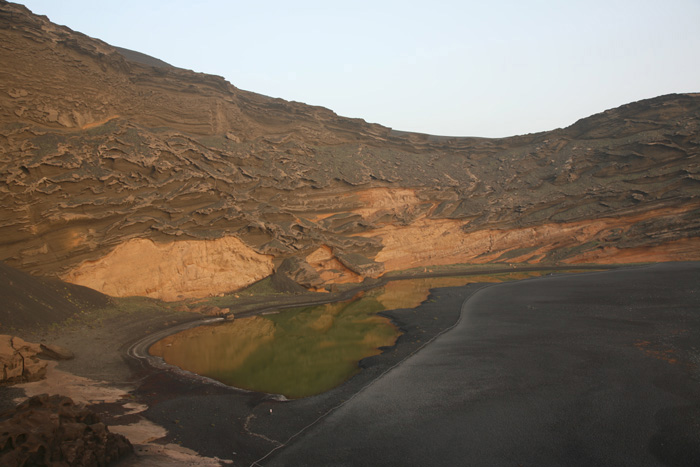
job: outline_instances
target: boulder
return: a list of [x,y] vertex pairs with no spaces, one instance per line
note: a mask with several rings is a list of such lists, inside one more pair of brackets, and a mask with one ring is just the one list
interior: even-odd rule
[[206,306],[202,309],[201,313],[205,314],[205,315],[214,317],[223,316],[228,312],[228,308],[223,309],[216,306]]
[[363,277],[376,278],[382,275],[385,271],[383,263],[376,262],[360,254],[352,253],[336,252],[336,256],[341,263],[350,270]]
[[43,394],[26,400],[15,408],[0,415],[0,465],[93,466],[105,466],[133,452],[133,447],[123,435],[111,433],[95,413],[64,396]]
[[308,262],[303,259],[295,257],[291,257],[284,260],[277,270],[278,273],[286,276],[293,281],[306,288],[313,288],[321,286],[324,283],[319,274]]
[[220,317],[228,315],[230,312],[230,308],[221,308],[216,306],[210,305],[203,305],[188,309],[192,312],[214,317]]
[[72,360],[75,356],[71,350],[61,347],[57,345],[49,344],[40,344],[41,351],[38,355],[39,357],[46,358],[54,360]]
[[44,378],[46,374],[47,362],[40,360],[37,356],[42,350],[40,345],[28,342],[18,337],[6,335],[0,335],[0,365],[2,366],[0,374],[0,383],[13,383],[23,381],[36,381]]
[[26,341],[19,337],[12,337],[12,346],[24,356],[32,356],[37,354],[41,352],[41,348],[40,344],[33,343]]
[[23,362],[24,367],[23,368],[22,379],[25,381],[37,381],[45,378],[47,370],[48,363],[45,361],[40,359],[35,356],[28,357],[24,357]]
[[2,367],[2,371],[0,374],[1,382],[12,381],[21,378],[23,371],[23,359],[21,355],[12,345],[12,336],[6,335],[0,335],[0,364]]

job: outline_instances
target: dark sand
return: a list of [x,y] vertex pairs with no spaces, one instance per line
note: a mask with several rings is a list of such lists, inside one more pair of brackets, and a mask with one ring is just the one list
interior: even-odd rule
[[491,286],[476,293],[465,304],[460,324],[374,383],[261,464],[270,465],[617,465],[649,465],[700,466],[700,263],[671,263],[645,267],[529,280]]
[[[700,465],[700,263],[671,263],[605,272],[543,278],[503,284],[477,284],[456,288],[437,289],[419,308],[386,312],[405,331],[395,346],[360,363],[364,369],[340,387],[318,396],[283,403],[268,395],[246,392],[153,367],[125,355],[132,344],[143,337],[198,318],[189,314],[152,312],[109,319],[91,329],[83,328],[45,339],[73,349],[77,359],[59,364],[59,369],[131,391],[131,396],[120,403],[105,403],[94,406],[111,424],[142,423],[145,417],[168,430],[165,436],[149,444],[187,447],[211,459],[200,458],[202,465],[211,465],[212,458],[233,460],[236,465],[368,465]],[[132,458],[122,465],[174,465],[171,457]],[[136,415],[125,415],[124,402],[128,400],[147,409]],[[201,465],[190,457],[176,465]],[[21,391],[5,389],[5,400]]]
[[459,317],[461,304],[470,294],[484,286],[482,283],[460,288],[438,289],[419,309],[408,309],[386,312],[400,327],[404,333],[395,345],[380,355],[361,361],[362,371],[341,386],[320,395],[292,401],[280,401],[274,396],[242,391],[221,385],[207,384],[171,371],[147,371],[140,387],[136,393],[138,399],[149,406],[146,416],[169,431],[168,437],[163,442],[178,443],[205,456],[233,460],[237,463],[248,465],[268,454],[303,429],[350,398],[391,367],[426,345],[428,341],[455,323]]

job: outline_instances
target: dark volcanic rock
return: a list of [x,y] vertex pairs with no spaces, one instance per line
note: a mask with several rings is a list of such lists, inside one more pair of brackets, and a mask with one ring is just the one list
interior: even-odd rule
[[38,355],[43,358],[46,358],[54,360],[72,360],[75,356],[71,350],[52,344],[40,344],[41,351]]
[[45,394],[30,398],[15,408],[0,415],[0,464],[9,466],[13,465],[80,466],[105,466],[134,451],[130,443],[123,435],[111,433],[94,412],[73,403],[70,398],[57,395],[50,396]]

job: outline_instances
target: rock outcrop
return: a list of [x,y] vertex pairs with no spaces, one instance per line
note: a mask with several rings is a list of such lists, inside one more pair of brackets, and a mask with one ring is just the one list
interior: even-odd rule
[[61,277],[112,295],[146,295],[169,300],[227,292],[279,271],[306,287],[319,288],[333,283],[354,282],[402,268],[468,262],[623,262],[700,259],[700,94],[667,95],[626,105],[584,119],[565,129],[507,138],[451,138],[401,132],[360,120],[340,117],[328,109],[275,99],[238,89],[222,78],[176,68],[144,55],[118,49],[34,15],[21,6],[0,1],[0,191],[0,260],[36,275]]
[[50,396],[46,394],[30,398],[14,409],[0,415],[0,464],[8,466],[40,465],[47,466],[105,466],[133,452],[133,448],[130,443],[124,436],[110,432],[95,413],[74,403],[70,398],[56,395]]
[[53,360],[70,360],[75,357],[74,353],[70,350],[60,346],[53,344],[43,344],[43,342],[40,346],[40,350],[39,357],[43,358],[47,358]]
[[28,342],[18,337],[7,335],[0,335],[0,366],[2,367],[0,375],[0,383],[14,383],[19,382],[34,381],[42,379],[46,376],[47,366],[47,362],[40,359],[37,355],[42,353],[41,345]]
[[171,301],[218,294],[240,288],[270,275],[273,270],[272,256],[259,254],[234,237],[223,237],[213,240],[186,240],[164,243],[157,243],[147,239],[133,239],[126,241],[98,260],[83,262],[62,275],[63,280],[95,289],[113,296],[125,296],[142,295]]
[[0,384],[11,384],[22,382],[36,381],[45,378],[47,370],[47,363],[44,359],[59,360],[69,360],[75,357],[70,350],[51,344],[38,344],[29,342],[16,336],[6,335],[0,335]]

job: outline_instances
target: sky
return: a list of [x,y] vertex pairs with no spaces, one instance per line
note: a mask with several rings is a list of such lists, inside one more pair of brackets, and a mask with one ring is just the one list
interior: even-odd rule
[[108,0],[16,0],[38,14],[47,15],[52,21],[111,44],[145,53],[179,67],[223,76],[236,87],[274,97],[326,107],[343,116],[359,118],[399,130],[450,136],[500,137],[564,128],[581,118],[634,101],[671,93],[700,92],[700,0],[564,0],[402,1],[218,0]]

